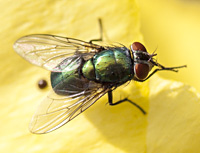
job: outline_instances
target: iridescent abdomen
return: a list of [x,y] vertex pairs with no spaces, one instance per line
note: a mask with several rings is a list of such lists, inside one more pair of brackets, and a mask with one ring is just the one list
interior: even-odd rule
[[60,63],[57,67],[61,67],[62,71],[63,72],[51,72],[51,84],[53,89],[57,94],[62,95],[66,95],[73,94],[71,95],[84,91],[82,90],[87,88],[87,83],[89,80],[80,75],[79,70],[80,72],[82,62],[83,62],[82,58],[78,57],[73,57],[75,58],[70,58],[66,59]]

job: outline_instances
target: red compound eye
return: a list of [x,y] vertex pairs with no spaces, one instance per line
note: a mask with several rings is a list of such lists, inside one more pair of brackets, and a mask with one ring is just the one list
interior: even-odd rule
[[[143,52],[141,55],[141,52],[139,57],[139,55],[135,55],[137,59],[135,60],[137,60],[134,67],[135,75],[139,80],[142,80],[146,78],[147,77],[150,70],[149,65],[147,64],[142,63],[141,61],[143,61],[147,62],[147,61],[149,58],[149,56],[145,54],[143,56]],[[143,44],[142,44],[138,42],[134,42],[131,46],[131,48],[133,52],[138,51],[140,51],[147,52],[147,51]]]
[[138,79],[141,80],[145,79],[147,77],[150,70],[148,65],[146,64],[142,64],[138,63],[136,64],[135,65],[135,74]]
[[147,52],[147,51],[143,44],[142,44],[138,42],[134,42],[131,46],[132,50],[138,51],[142,51]]

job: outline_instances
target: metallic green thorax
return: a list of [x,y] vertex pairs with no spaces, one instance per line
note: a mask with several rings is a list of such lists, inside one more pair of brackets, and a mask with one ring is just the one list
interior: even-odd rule
[[104,83],[117,83],[121,84],[126,82],[127,81],[132,79],[133,75],[132,68],[132,64],[130,56],[128,51],[129,50],[124,47],[122,48],[113,48],[106,50],[103,51],[97,54],[91,59],[85,62],[84,66],[83,64],[82,72],[84,76],[85,77],[90,80],[92,80]]

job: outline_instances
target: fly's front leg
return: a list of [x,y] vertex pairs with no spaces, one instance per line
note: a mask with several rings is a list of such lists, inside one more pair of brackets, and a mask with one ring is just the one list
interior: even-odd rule
[[100,38],[98,39],[93,39],[88,42],[91,43],[94,41],[103,41],[103,30],[102,21],[99,17],[98,21],[99,21],[100,34]]
[[110,91],[108,91],[108,97],[109,105],[113,105],[111,106],[116,105],[117,105],[123,102],[128,102],[135,106],[136,107],[144,114],[146,114],[146,113],[143,108],[142,108],[138,105],[132,101],[127,98],[125,98],[114,103],[113,104],[112,90]]
[[179,71],[177,69],[186,67],[188,66],[184,65],[176,67],[165,67],[157,63],[154,63],[154,65],[161,67],[156,69],[148,76],[148,77],[142,80],[140,80],[136,78],[134,80],[139,82],[143,82],[147,80],[152,76],[154,76],[152,75],[156,73],[156,72],[165,70],[177,72]]

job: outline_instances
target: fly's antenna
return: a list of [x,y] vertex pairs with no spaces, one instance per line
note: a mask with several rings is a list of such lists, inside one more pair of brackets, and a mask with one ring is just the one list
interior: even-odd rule
[[150,61],[154,61],[153,57],[157,55],[157,53],[155,53],[155,51],[151,54],[149,54],[150,58],[149,57],[148,63]]
[[150,57],[151,58],[147,61],[156,60],[152,58],[158,54],[156,53],[155,53],[158,47],[156,47],[156,48],[153,52],[153,53],[149,55]]

